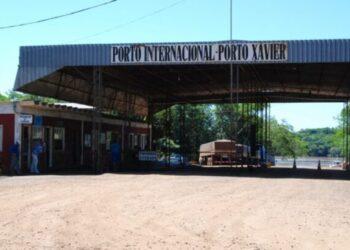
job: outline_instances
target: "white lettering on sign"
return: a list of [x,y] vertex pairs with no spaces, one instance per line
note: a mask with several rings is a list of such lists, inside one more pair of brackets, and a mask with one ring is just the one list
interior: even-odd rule
[[33,122],[33,116],[31,115],[20,114],[19,117],[19,123],[22,124],[32,124]]
[[221,62],[225,63],[234,62],[244,63],[245,62],[277,62],[286,61],[288,58],[288,47],[287,43],[278,43],[266,42],[264,43],[235,43],[191,44],[175,44],[153,45],[128,45],[112,46],[111,51],[111,63],[116,64],[150,63],[200,63]]

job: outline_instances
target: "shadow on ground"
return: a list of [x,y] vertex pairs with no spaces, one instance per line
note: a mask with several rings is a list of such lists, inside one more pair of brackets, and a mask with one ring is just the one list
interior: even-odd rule
[[314,179],[331,179],[346,180],[350,180],[350,171],[334,170],[328,170],[300,169],[274,168],[269,168],[265,169],[259,168],[247,169],[249,168],[221,167],[216,168],[200,167],[193,167],[195,168],[178,169],[151,171],[135,171],[137,170],[129,171],[122,171],[118,174],[145,174],[143,175],[152,174],[172,175],[191,176],[223,176],[241,177],[268,178],[291,178]]
[[[124,169],[117,172],[110,172],[110,174],[123,175],[134,174],[141,175],[148,175],[152,174],[165,175],[194,176],[218,176],[227,177],[258,178],[285,178],[308,179],[327,179],[346,180],[350,180],[350,171],[327,169],[323,170],[309,169],[274,168],[256,168],[250,169],[246,168],[226,167],[207,167],[191,166],[193,167],[182,168],[160,169],[142,168]],[[96,175],[96,172],[92,171],[60,171],[62,172],[48,173],[44,175]]]

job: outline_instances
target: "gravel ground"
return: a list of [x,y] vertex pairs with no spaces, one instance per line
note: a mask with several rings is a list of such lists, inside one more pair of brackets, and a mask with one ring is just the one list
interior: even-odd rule
[[241,176],[227,174],[187,173],[132,173],[95,175],[58,175],[7,177],[0,177],[0,249],[54,249],[58,248],[109,249],[218,249],[224,248],[237,249],[350,249],[350,181],[346,178],[318,178],[307,175],[288,178],[272,175],[245,174]]

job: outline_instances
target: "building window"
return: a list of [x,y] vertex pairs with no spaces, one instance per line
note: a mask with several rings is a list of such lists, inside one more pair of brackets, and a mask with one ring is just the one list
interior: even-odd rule
[[137,147],[139,146],[139,140],[140,142],[139,137],[140,139],[139,135],[134,135],[134,146]]
[[56,128],[58,127],[54,128],[54,133],[53,137],[54,141],[54,149],[57,150],[64,150],[64,145],[65,129],[63,128]]
[[142,134],[141,137],[141,149],[144,150],[146,149],[147,143],[147,135],[146,134]]
[[100,144],[106,144],[106,133],[102,133],[104,132],[100,133],[100,142],[99,140]]
[[33,133],[32,134],[32,139],[35,140],[42,140],[43,138],[43,131],[42,127],[34,126],[32,128]]
[[85,134],[84,137],[84,146],[87,147],[91,147],[92,139],[91,134]]
[[130,150],[131,149],[135,148],[134,147],[134,134],[130,133],[129,136],[129,140],[128,141]]
[[4,151],[3,150],[3,125],[0,125],[0,152]]
[[106,134],[106,150],[110,150],[110,146],[112,142],[112,133],[111,131],[107,131]]

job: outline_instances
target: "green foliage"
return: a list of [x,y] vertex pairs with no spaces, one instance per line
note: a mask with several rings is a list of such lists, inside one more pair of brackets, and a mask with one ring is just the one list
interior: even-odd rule
[[28,100],[33,101],[37,101],[49,103],[53,103],[58,102],[58,100],[51,98],[44,97],[33,95],[20,93],[20,92],[13,91],[11,90],[12,91],[7,91],[6,95],[2,95],[0,92],[0,101],[23,101]]
[[[338,122],[338,126],[334,131],[331,142],[332,140],[330,151],[330,155],[333,156],[343,156],[343,158],[346,154],[346,125],[347,123],[349,127],[348,130],[350,133],[350,107],[348,111],[348,112],[347,111],[346,104],[337,118]],[[348,144],[350,148],[350,136],[348,136]],[[347,119],[347,113],[348,113],[349,116]]]
[[272,150],[276,156],[277,155],[287,157],[293,157],[302,156],[307,154],[307,147],[306,143],[299,138],[293,130],[292,126],[286,123],[285,121],[280,124],[275,120],[271,120],[271,134]]
[[174,150],[179,148],[180,146],[173,141],[172,139],[163,137],[163,138],[158,139],[156,143],[160,150],[164,151],[165,150],[169,147],[170,150]]
[[9,101],[9,98],[7,96],[3,95],[0,93],[0,101]]
[[328,157],[326,156],[339,157],[341,154],[341,149],[340,145],[336,142],[337,138],[337,129],[333,128],[319,128],[315,129],[305,129],[298,132],[297,134],[303,141],[307,143],[307,147],[308,155],[313,156],[321,156]]
[[[216,139],[233,139],[237,138],[238,142],[249,145],[250,128],[253,125],[258,128],[258,124],[262,124],[264,119],[258,115],[262,108],[259,104],[244,104],[246,105],[238,104],[223,104],[219,105],[213,105],[214,129],[216,133]],[[263,132],[261,129],[257,129],[257,137],[260,138]],[[248,108],[250,112],[247,112]]]
[[215,124],[215,128],[217,139],[233,139],[235,132],[235,127],[234,125],[236,121],[239,114],[239,108],[235,105],[225,104],[221,104],[223,105],[215,105],[213,109],[214,113]]
[[[170,114],[171,120],[167,122],[165,109],[155,115],[153,123],[154,133],[154,138],[158,139],[157,144],[159,149],[166,150],[166,143],[170,143],[171,151],[184,153],[191,159],[196,159],[198,156],[198,149],[201,144],[218,139],[231,139],[235,134],[235,126],[231,126],[237,122],[240,132],[237,139],[241,143],[249,144],[248,133],[248,120],[252,123],[263,123],[263,118],[257,114],[261,107],[257,106],[251,107],[252,112],[249,117],[246,112],[242,112],[243,105],[234,105],[227,104],[223,105],[176,105],[170,108]],[[294,157],[307,154],[307,147],[305,142],[300,139],[293,130],[291,126],[286,123],[278,124],[276,120],[271,120],[271,133],[272,141],[271,145],[267,145],[270,151],[277,155]],[[258,131],[258,137],[263,131]],[[180,145],[180,147],[174,147],[171,145]]]
[[337,156],[341,157],[345,155],[344,148],[344,135],[343,130],[341,127],[343,126],[341,126],[335,129],[335,132],[332,138],[332,146],[330,150],[330,155],[333,156]]
[[53,98],[43,97],[34,95],[19,93],[21,92],[12,91],[8,91],[7,94],[8,99],[12,101],[25,101],[23,100],[37,101],[49,103],[54,103],[59,101]]
[[216,139],[216,133],[214,130],[214,123],[211,109],[213,108],[209,105],[176,105],[170,108],[171,120],[167,122],[165,110],[158,112],[154,117],[153,124],[154,138],[169,138],[177,145],[181,146],[175,150],[184,154],[186,154],[189,158],[196,159],[198,156],[198,149],[201,144]]

